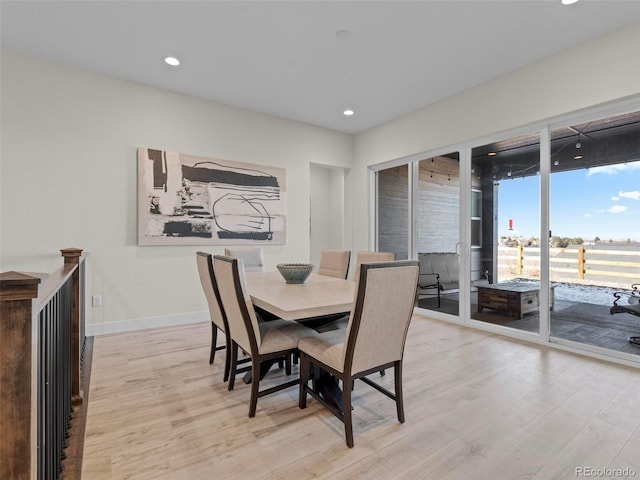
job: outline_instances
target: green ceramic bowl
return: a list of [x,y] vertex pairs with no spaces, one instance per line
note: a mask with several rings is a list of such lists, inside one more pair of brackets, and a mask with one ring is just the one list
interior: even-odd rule
[[314,265],[305,263],[284,263],[277,265],[277,268],[287,283],[292,284],[299,284],[304,283],[311,273]]

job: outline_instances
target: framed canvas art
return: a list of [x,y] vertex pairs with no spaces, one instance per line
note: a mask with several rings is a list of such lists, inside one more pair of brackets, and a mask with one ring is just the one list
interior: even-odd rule
[[137,153],[138,169],[138,245],[222,245],[255,244],[284,244],[286,220],[286,186],[285,169],[196,156],[148,148],[139,148]]

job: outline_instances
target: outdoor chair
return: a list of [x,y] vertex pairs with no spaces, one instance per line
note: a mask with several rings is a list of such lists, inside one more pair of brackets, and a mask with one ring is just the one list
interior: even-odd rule
[[[299,407],[306,408],[308,393],[344,423],[346,443],[349,448],[353,447],[352,393],[354,381],[359,379],[395,401],[398,421],[403,424],[405,420],[402,387],[402,368],[404,349],[409,324],[412,316],[419,268],[416,260],[378,263],[365,263],[361,265],[356,295],[346,331],[333,331],[314,337],[301,339],[298,346],[300,357],[300,380]],[[320,368],[341,381],[342,387],[343,412],[321,397],[316,385],[309,389],[308,383],[311,378],[311,372]],[[369,379],[367,375],[390,367],[394,369],[394,393]]]
[[441,308],[441,294],[454,293],[459,291],[459,261],[457,253],[453,252],[430,252],[428,253],[419,253],[418,258],[420,265],[420,270],[417,293],[419,299],[424,296],[437,296],[437,307]]
[[[610,314],[625,313],[631,314],[640,317],[640,283],[631,284],[631,291],[619,292],[615,292],[614,295],[615,299],[613,305],[610,309]],[[640,336],[630,336],[627,340],[634,345],[640,346]],[[618,303],[623,297],[627,297],[627,305]]]

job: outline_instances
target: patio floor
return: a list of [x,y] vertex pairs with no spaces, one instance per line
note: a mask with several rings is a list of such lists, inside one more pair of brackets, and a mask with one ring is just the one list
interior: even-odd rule
[[[640,348],[628,342],[628,337],[633,335],[640,336],[640,318],[629,314],[622,314],[610,315],[609,310],[611,306],[586,303],[579,303],[562,300],[556,300],[554,309],[551,313],[551,333],[553,337],[596,346],[616,351],[640,355]],[[471,310],[473,319],[530,332],[537,332],[539,327],[539,313],[528,313],[520,320],[510,318],[507,314],[485,309],[482,313],[478,313],[474,295],[472,299]],[[418,303],[419,307],[450,314],[458,315],[458,302],[457,295],[441,299],[441,307],[437,308],[437,300],[433,298],[421,299]]]

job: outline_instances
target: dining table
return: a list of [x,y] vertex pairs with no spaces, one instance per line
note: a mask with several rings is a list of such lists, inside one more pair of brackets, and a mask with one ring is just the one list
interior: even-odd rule
[[[254,306],[258,307],[284,320],[309,320],[313,318],[350,312],[352,307],[355,293],[355,282],[350,280],[312,273],[305,282],[297,284],[287,283],[278,271],[265,271],[263,272],[245,272],[245,279],[248,292]],[[251,383],[251,371],[247,371],[243,378],[244,383]]]
[[247,290],[254,305],[263,309],[285,320],[299,320],[351,311],[355,293],[355,281],[312,273],[303,284],[287,284],[278,271],[267,271],[265,272],[245,272]]

